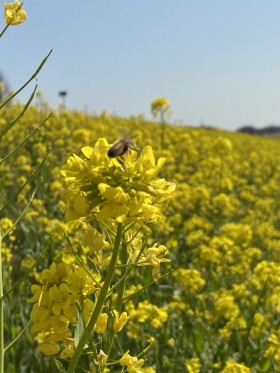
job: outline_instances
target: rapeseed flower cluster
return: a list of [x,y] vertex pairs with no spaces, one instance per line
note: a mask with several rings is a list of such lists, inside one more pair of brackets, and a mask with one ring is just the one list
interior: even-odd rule
[[127,351],[122,357],[119,362],[121,366],[125,366],[127,370],[127,372],[132,373],[142,372],[143,370],[141,369],[144,363],[144,359],[139,359],[136,357],[131,356],[129,355],[129,351]]
[[193,358],[191,359],[186,361],[185,364],[186,369],[187,367],[187,372],[190,373],[200,373],[201,364],[199,359],[197,358]]
[[117,160],[111,159],[107,156],[109,145],[106,139],[99,139],[96,143],[94,148],[88,147],[81,148],[85,159],[74,155],[68,159],[67,163],[62,170],[62,174],[69,186],[64,197],[67,204],[67,217],[69,220],[74,219],[91,219],[96,218],[98,221],[107,223],[113,220],[119,223],[123,222],[127,224],[132,222],[141,223],[151,222],[156,224],[161,218],[161,205],[170,199],[175,189],[174,185],[162,179],[155,179],[165,162],[165,158],[161,157],[156,163],[152,148],[149,146],[144,147],[138,160],[135,155],[129,155],[126,159],[125,170]]
[[[174,194],[175,185],[157,176],[165,161],[163,157],[156,162],[151,146],[144,147],[139,157],[135,154],[128,154],[125,159],[125,164],[109,158],[107,154],[109,145],[106,139],[100,138],[93,148],[88,146],[81,149],[85,159],[75,155],[71,156],[61,171],[66,187],[64,198],[67,208],[67,220],[79,223],[70,243],[71,248],[78,258],[78,264],[64,256],[64,261],[60,263],[53,262],[49,268],[36,275],[39,284],[32,286],[33,297],[29,301],[35,303],[31,313],[33,324],[31,331],[36,333],[40,351],[47,355],[59,354],[62,359],[70,358],[69,369],[73,369],[72,364],[80,350],[80,341],[75,343],[75,326],[79,324],[81,316],[85,334],[91,339],[93,333],[104,336],[104,346],[96,342],[100,350],[93,360],[98,367],[106,364],[115,332],[119,334],[128,322],[128,336],[135,325],[149,321],[156,330],[168,319],[167,311],[147,302],[139,303],[137,313],[130,304],[124,304],[126,311],[120,313],[127,274],[124,270],[117,271],[117,252],[122,244],[123,253],[119,255],[124,268],[129,265],[134,272],[136,267],[152,266],[152,276],[156,282],[160,277],[160,265],[170,261],[166,256],[169,250],[163,245],[155,244],[148,246],[140,229],[147,230],[146,224],[158,222],[162,217],[162,208]],[[127,354],[118,361],[130,372],[142,372],[143,359],[138,359]],[[114,270],[116,278],[122,285],[118,293],[110,289],[110,283],[113,279]],[[89,269],[89,265],[94,265],[95,270]],[[110,311],[111,305],[117,308]],[[83,347],[89,341],[85,340]],[[126,261],[122,261],[124,254]]]
[[220,372],[225,373],[251,373],[251,369],[250,369],[243,364],[238,363],[234,361],[229,361],[226,363],[226,367]]
[[169,101],[169,100],[164,97],[159,97],[155,99],[154,99],[151,104],[151,111],[153,115],[157,115],[157,113],[162,112],[166,112],[168,111],[170,106]]
[[[29,301],[34,303],[31,314],[31,319],[33,323],[31,330],[33,333],[37,333],[37,339],[40,344],[39,351],[43,352],[47,355],[57,354],[59,351],[62,358],[68,358],[73,354],[74,344],[73,331],[70,329],[71,325],[77,322],[77,316],[76,303],[78,303],[82,309],[85,322],[87,321],[94,305],[93,301],[89,297],[89,295],[99,291],[101,276],[92,272],[87,272],[84,268],[77,266],[70,266],[63,263],[53,264],[49,268],[42,271],[37,277],[39,285],[32,285],[31,289],[33,296]],[[106,327],[106,319],[102,313],[93,330],[101,335]]]
[[159,307],[146,300],[141,302],[135,306],[131,300],[126,307],[127,308],[130,319],[128,326],[128,336],[131,338],[136,339],[140,337],[148,339],[151,335],[154,329],[158,329],[164,326],[168,319],[168,314],[167,309],[163,307]]
[[22,9],[22,5],[21,4],[18,0],[16,0],[12,3],[4,3],[4,7],[5,21],[7,24],[12,26],[17,25],[22,23],[27,19],[27,15],[25,11]]

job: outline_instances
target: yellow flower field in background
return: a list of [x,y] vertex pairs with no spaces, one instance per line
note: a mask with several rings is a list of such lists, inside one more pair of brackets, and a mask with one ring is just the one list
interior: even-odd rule
[[[24,327],[31,315],[32,325],[10,350],[7,360],[18,371],[55,372],[54,359],[59,359],[65,368],[75,349],[75,326],[79,321],[79,304],[85,321],[89,319],[93,305],[102,285],[100,276],[110,262],[113,234],[118,224],[126,224],[127,252],[132,263],[124,294],[124,309],[120,312],[114,308],[116,300],[113,282],[110,302],[106,303],[94,327],[93,333],[103,347],[96,351],[95,360],[100,372],[194,372],[280,372],[280,341],[279,326],[280,294],[280,165],[279,140],[209,129],[166,126],[163,148],[161,140],[162,126],[136,115],[126,119],[104,113],[100,115],[89,115],[61,107],[12,158],[0,163],[0,209],[10,198],[14,201],[0,218],[2,238],[3,268],[10,276],[4,284],[6,291],[23,275],[29,271],[29,276],[10,297],[5,312],[13,328],[5,331],[11,337]],[[1,141],[1,157],[9,153],[21,142],[40,125],[50,110],[48,103],[40,96],[35,103]],[[125,167],[116,159],[107,158],[108,149],[120,135],[119,130],[122,126],[126,128],[140,152],[131,151],[123,156]],[[24,108],[20,103],[14,103],[1,109],[0,134]],[[107,359],[106,338],[111,324],[115,336],[113,340],[114,362]],[[30,199],[35,188],[36,192],[30,206],[15,228],[13,224]],[[51,151],[35,178],[31,177],[46,156],[51,146]],[[120,262],[116,269],[117,278],[121,281],[123,268]],[[45,247],[44,257],[37,261]],[[39,176],[42,180],[37,188]]]

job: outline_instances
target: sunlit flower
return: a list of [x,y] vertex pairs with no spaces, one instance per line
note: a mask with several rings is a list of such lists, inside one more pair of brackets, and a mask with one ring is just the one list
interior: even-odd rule
[[153,115],[155,115],[159,112],[163,111],[164,112],[168,112],[169,110],[169,101],[164,97],[159,97],[155,99],[154,99],[151,104],[151,111]]
[[71,344],[70,343],[65,346],[67,347],[64,347],[60,354],[60,358],[63,359],[69,359],[73,356],[74,352],[74,345],[73,340]]
[[159,245],[156,243],[151,247],[146,249],[143,254],[139,262],[142,263],[139,265],[148,265],[153,267],[152,272],[153,277],[156,281],[160,276],[160,264],[166,262],[170,262],[170,259],[164,257],[168,254],[168,249],[163,245]]
[[16,0],[12,3],[4,3],[5,18],[5,22],[10,25],[12,26],[17,25],[24,22],[27,18],[26,12],[22,9],[22,7],[21,3],[17,0]]
[[158,307],[145,300],[145,301],[138,303],[136,308],[131,301],[126,307],[130,316],[130,321],[128,324],[128,335],[132,338],[137,337],[137,329],[141,330],[143,327],[143,325],[147,326],[151,325],[152,327],[157,329],[162,327],[164,323],[168,320],[168,314],[167,310],[163,307]]
[[251,373],[251,369],[245,366],[244,364],[238,363],[233,360],[231,361],[227,361],[226,363],[226,367],[220,372],[223,373]]
[[113,310],[114,318],[113,328],[115,332],[119,332],[123,329],[124,325],[128,322],[129,317],[126,312],[122,312],[120,316],[118,312],[119,311]]
[[98,317],[97,321],[94,327],[94,331],[99,334],[103,334],[105,331],[107,326],[108,316],[106,313],[101,313]]
[[213,146],[214,153],[222,157],[223,155],[223,157],[229,154],[232,150],[232,144],[230,140],[226,138],[220,136],[214,141]]
[[167,343],[169,343],[167,344],[171,347],[174,347],[175,343],[175,339],[174,338],[170,338]]
[[193,358],[189,360],[188,359],[185,363],[185,367],[187,368],[188,373],[200,373],[201,364],[199,359],[197,358]]
[[127,367],[127,371],[130,373],[141,373],[142,371],[141,367],[142,367],[144,363],[144,359],[139,359],[130,355],[128,350],[119,361],[120,365],[125,366]]
[[106,364],[108,358],[108,354],[107,356],[101,349],[100,352],[97,354],[95,362],[97,365],[102,366]]
[[143,148],[141,155],[137,158],[133,155],[127,155],[127,165],[124,170],[119,164],[107,156],[106,145],[108,149],[108,143],[106,139],[99,139],[93,148],[88,146],[81,149],[87,159],[86,161],[75,155],[69,158],[66,165],[62,168],[62,173],[68,185],[68,187],[64,195],[64,199],[67,205],[67,219],[87,219],[90,217],[95,216],[99,221],[108,222],[113,219],[117,222],[158,222],[162,215],[161,210],[162,206],[173,196],[176,185],[168,182],[164,179],[156,179],[157,175],[165,162],[165,158],[161,158],[156,162],[151,146],[147,146]]
[[[61,352],[62,358],[68,358],[72,356],[73,352],[73,338],[69,326],[77,321],[76,302],[82,303],[83,314],[86,322],[93,308],[93,302],[87,296],[96,290],[100,276],[87,271],[82,267],[77,266],[75,267],[68,266],[64,263],[52,263],[49,269],[43,270],[38,276],[38,280],[41,284],[34,284],[31,288],[33,295],[28,302],[34,303],[31,313],[32,326],[31,329],[32,333],[40,334],[40,344],[39,351],[49,355]],[[103,333],[106,328],[107,319],[107,315],[101,314],[96,324],[95,330],[99,333]]]
[[44,353],[46,355],[52,355],[56,354],[60,351],[60,347],[58,343],[43,343],[45,344],[41,344],[38,348],[38,351]]
[[202,278],[200,273],[198,270],[194,269],[189,269],[179,268],[179,269],[173,272],[173,275],[180,286],[189,294],[196,293],[205,285],[206,281]]

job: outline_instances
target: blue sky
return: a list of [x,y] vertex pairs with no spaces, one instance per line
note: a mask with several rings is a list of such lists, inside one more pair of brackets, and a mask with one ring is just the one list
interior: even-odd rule
[[[270,124],[280,124],[280,0],[110,0],[58,1],[25,0],[24,5],[29,17],[26,23],[9,29],[0,41],[0,71],[5,75],[12,89],[19,87],[36,69],[42,59],[53,48],[53,53],[38,78],[39,88],[52,106],[57,107],[61,100],[57,94],[61,89],[69,92],[65,102],[68,107],[99,113],[104,109],[122,116],[144,113],[147,118],[151,118],[150,103],[155,97],[162,96],[169,98],[172,111],[170,122],[178,122],[195,126],[202,124],[233,130],[245,124],[251,124],[260,127]],[[20,99],[24,100],[31,91],[32,85]],[[3,16],[0,27],[4,27]]]

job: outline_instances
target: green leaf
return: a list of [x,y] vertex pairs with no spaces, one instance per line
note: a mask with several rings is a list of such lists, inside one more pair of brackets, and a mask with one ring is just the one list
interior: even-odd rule
[[[76,308],[77,316],[77,321],[74,333],[74,344],[75,348],[76,348],[80,340],[82,335],[84,332],[84,323],[81,306],[79,302],[77,300],[75,304]],[[87,343],[84,348],[86,348],[88,347]]]
[[64,373],[66,373],[66,371],[63,367],[63,366],[60,361],[59,361],[56,359],[54,359],[55,364],[59,371],[59,372]]

